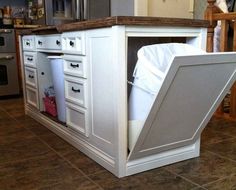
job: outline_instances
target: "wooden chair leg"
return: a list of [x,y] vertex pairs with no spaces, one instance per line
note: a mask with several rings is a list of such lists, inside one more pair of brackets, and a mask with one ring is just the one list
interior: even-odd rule
[[236,118],[236,84],[235,82],[231,89],[230,100],[230,117],[235,118]]

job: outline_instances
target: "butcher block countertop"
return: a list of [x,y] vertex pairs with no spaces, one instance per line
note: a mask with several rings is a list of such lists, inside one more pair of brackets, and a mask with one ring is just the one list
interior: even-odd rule
[[116,16],[114,17],[106,17],[106,18],[90,20],[86,21],[82,21],[71,23],[54,26],[48,26],[40,27],[29,30],[23,31],[22,34],[41,34],[60,33],[68,31],[74,31],[99,28],[108,27],[110,27],[116,25],[132,25],[139,26],[137,25],[144,26],[166,26],[197,27],[208,27],[209,23],[208,21],[204,20],[187,19],[175,18],[153,17],[147,17],[125,16]]

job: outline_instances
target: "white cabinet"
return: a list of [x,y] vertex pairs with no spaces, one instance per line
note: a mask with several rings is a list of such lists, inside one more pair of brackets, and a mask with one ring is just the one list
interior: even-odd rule
[[37,55],[35,51],[35,37],[34,35],[30,35],[28,36],[23,36],[22,41],[22,43],[24,67],[25,87],[25,94],[26,102],[33,107],[37,109],[39,109],[40,105],[39,101],[38,86],[37,64]]
[[30,105],[38,109],[39,109],[39,104],[38,93],[38,89],[28,86],[25,87],[26,95],[25,93],[26,97],[26,102]]
[[25,67],[25,79],[26,85],[32,86],[32,87],[36,88],[38,87],[37,76],[37,72],[35,68]]
[[87,81],[84,79],[76,78],[74,77],[70,77],[66,76],[65,79],[65,96],[66,100],[73,103],[83,107],[86,108],[87,108],[87,101],[88,97],[87,90]]
[[88,116],[88,112],[86,109],[71,103],[67,102],[66,105],[66,124],[72,129],[76,131],[74,132],[78,132],[83,135],[87,137],[89,136],[89,125]]
[[35,49],[35,36],[33,35],[27,35],[29,36],[24,36],[22,39],[22,44],[23,48],[22,46],[23,50],[31,51],[34,51]]
[[87,61],[85,56],[65,55],[63,56],[64,64],[64,73],[67,75],[75,76],[83,78],[87,78]]
[[76,54],[85,55],[85,32],[83,31],[81,32],[71,32],[63,33],[62,36],[62,50],[64,53],[71,54]]
[[37,62],[36,57],[37,59],[37,53],[35,52],[31,52],[25,51],[23,57],[24,55],[24,65],[27,66],[31,67],[36,68],[36,64]]
[[50,35],[42,35],[36,36],[36,48],[40,51],[44,51],[48,52],[48,51],[52,52],[54,51],[56,52],[61,51],[62,47],[61,39],[61,35],[59,34],[54,34]]
[[89,83],[87,55],[86,54],[85,36],[86,36],[84,31],[80,32],[67,32],[62,34],[62,51],[64,54],[63,58],[64,62],[65,86],[66,110],[66,124],[69,128],[74,130],[82,135],[82,136],[89,137],[89,123],[90,111],[88,100],[90,96],[88,93],[88,83]]
[[60,35],[56,35],[26,35],[22,37],[23,63],[24,61],[24,79],[26,88],[25,89],[25,94],[26,102],[33,107],[40,111],[44,111],[45,110],[43,101],[44,93],[45,88],[52,86],[52,77],[51,73],[50,62],[47,58],[48,54],[43,52],[60,53],[61,49],[61,40]]
[[[201,49],[205,49],[207,29],[198,27],[184,26],[160,26],[152,25],[147,26],[137,25],[113,25],[108,27],[72,32],[64,32],[61,39],[62,47],[61,52],[63,56],[65,80],[64,79],[66,106],[66,128],[60,125],[26,107],[27,111],[50,129],[72,144],[118,177],[122,177],[176,162],[199,156],[200,140],[200,134],[232,84],[236,78],[236,53],[179,56],[173,58],[172,65],[168,71],[159,92],[147,117],[143,122],[143,126],[132,147],[128,151],[128,141],[131,132],[128,119],[128,106],[130,87],[126,81],[130,80],[137,57],[137,51],[141,46],[157,43],[162,43],[166,40],[170,42],[180,42],[190,44]],[[38,75],[38,81],[31,77],[26,80],[26,89],[27,105],[31,104],[37,107],[40,103],[44,86],[50,84],[48,79],[41,76],[42,74],[49,75],[49,67],[45,55],[53,49],[42,49],[37,45],[37,56],[28,51],[24,50],[25,69],[26,77]],[[37,64],[32,63],[36,58]],[[27,37],[24,42],[30,41]],[[38,35],[37,39],[43,40]]]

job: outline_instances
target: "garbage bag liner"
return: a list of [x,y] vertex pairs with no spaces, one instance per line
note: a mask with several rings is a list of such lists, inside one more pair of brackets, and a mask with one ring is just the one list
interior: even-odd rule
[[138,60],[135,67],[133,74],[134,80],[129,99],[129,120],[141,120],[141,121],[145,120],[150,110],[155,98],[159,91],[167,73],[175,56],[204,54],[206,52],[200,49],[187,44],[179,43],[166,43],[164,44],[159,44],[144,46],[138,50],[137,57],[138,55]]

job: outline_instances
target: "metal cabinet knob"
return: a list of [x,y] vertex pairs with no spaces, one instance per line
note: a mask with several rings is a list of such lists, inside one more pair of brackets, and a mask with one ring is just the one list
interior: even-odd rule
[[42,45],[42,41],[38,41],[38,45]]
[[62,43],[58,40],[56,40],[56,44],[59,45]]
[[74,47],[72,46],[74,46],[74,42],[72,41],[69,42],[70,46]]

